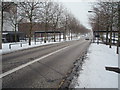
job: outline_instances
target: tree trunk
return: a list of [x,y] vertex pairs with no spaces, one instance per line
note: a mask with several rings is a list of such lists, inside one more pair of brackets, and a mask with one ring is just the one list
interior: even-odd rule
[[110,37],[109,46],[110,44],[109,48],[111,48],[112,42],[112,24],[110,27]]
[[[99,32],[99,20],[100,18],[98,13],[98,19],[97,23],[98,21],[98,26],[97,27]],[[98,31],[98,35],[97,39],[98,37],[97,44],[99,44],[99,40],[100,34]]]
[[120,42],[120,26],[119,28],[118,36],[117,47],[117,54],[119,54],[119,50]]
[[63,36],[64,41],[66,41],[66,31],[65,29]]
[[0,49],[2,49],[2,39],[1,30],[0,33]]
[[47,33],[46,34],[47,28],[47,22],[45,25],[45,32],[44,43],[46,43],[46,39]]
[[115,32],[113,32],[113,43],[115,46]]
[[111,15],[112,13],[111,17],[110,30],[110,44],[109,48],[111,48],[112,42],[112,33],[113,21],[113,5],[112,7],[112,11]]
[[59,33],[59,43],[61,40],[61,33]]
[[117,54],[119,54],[119,50],[120,42],[120,2],[119,0],[118,7],[118,21],[119,19],[118,24],[118,36],[117,49]]
[[71,35],[70,37],[72,41],[72,30],[70,31]]
[[31,45],[31,41],[32,31],[32,20],[30,20],[30,25],[29,36],[29,45]]
[[109,26],[107,26],[106,33],[106,45],[108,45],[108,36]]
[[56,42],[56,38],[55,40],[56,37],[55,36],[55,30],[56,28],[54,26],[54,42]]
[[103,43],[104,41],[104,35],[103,37],[104,33],[101,33],[101,38]]
[[16,28],[17,28],[15,23],[15,42],[17,42],[17,37]]
[[[0,30],[1,28],[0,33],[0,49],[2,49],[2,37],[3,25],[3,8],[1,8],[1,13],[0,18],[1,20],[0,24],[1,26]],[[1,6],[3,6],[3,4],[4,3],[0,2]]]
[[54,42],[56,42],[55,31],[54,32]]
[[69,31],[69,41],[70,39],[70,29]]

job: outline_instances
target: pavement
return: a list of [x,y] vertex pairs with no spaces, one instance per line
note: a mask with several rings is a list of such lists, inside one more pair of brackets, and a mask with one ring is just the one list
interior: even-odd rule
[[90,41],[88,40],[81,39],[79,40],[71,41],[53,44],[42,46],[37,47],[25,50],[18,51],[7,54],[4,54],[2,57],[2,65],[3,74],[1,75],[0,76],[2,79],[2,84],[3,88],[57,88],[59,87],[61,82],[66,76],[68,72],[72,69],[74,65],[73,63],[85,52],[88,47],[90,43]]

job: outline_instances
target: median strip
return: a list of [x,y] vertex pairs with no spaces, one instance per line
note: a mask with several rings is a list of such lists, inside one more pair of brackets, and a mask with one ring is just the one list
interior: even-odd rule
[[34,60],[22,65],[15,68],[4,73],[0,75],[0,78],[2,78],[6,76],[19,70],[23,68],[36,62],[41,60],[42,59],[43,59],[56,53],[68,48],[70,46],[67,46],[63,48],[48,54],[43,56],[40,58]]

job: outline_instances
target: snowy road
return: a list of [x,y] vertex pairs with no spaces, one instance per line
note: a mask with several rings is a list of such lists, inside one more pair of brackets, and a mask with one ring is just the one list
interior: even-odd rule
[[[31,49],[20,51],[15,52],[10,54],[3,55],[3,70],[4,74],[3,81],[3,88],[58,88],[60,83],[62,80],[71,69],[73,67],[73,63],[83,53],[89,45],[90,41],[89,41],[81,39],[80,40],[65,42],[57,44],[54,44],[42,46]],[[6,72],[11,73],[9,74],[5,74]],[[25,66],[23,68],[23,65],[27,65]],[[13,70],[13,72],[11,71],[9,70]],[[29,65],[28,63],[29,61]]]

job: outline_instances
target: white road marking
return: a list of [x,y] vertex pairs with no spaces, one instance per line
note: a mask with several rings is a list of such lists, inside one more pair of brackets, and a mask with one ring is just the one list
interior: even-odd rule
[[43,56],[40,58],[34,60],[22,65],[15,68],[4,73],[0,74],[0,78],[2,78],[6,76],[19,70],[23,68],[36,62],[41,60],[42,59],[43,59],[49,56],[61,51],[71,46],[68,46],[63,48],[48,54]]

